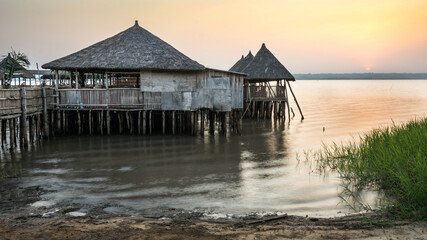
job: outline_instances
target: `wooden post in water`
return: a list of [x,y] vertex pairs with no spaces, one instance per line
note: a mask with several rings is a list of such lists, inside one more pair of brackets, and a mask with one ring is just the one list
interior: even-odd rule
[[146,112],[144,109],[143,114],[143,124],[142,128],[143,132],[143,135],[146,135]]
[[21,112],[20,129],[20,135],[21,135],[20,139],[24,141],[23,142],[22,144],[24,148],[27,148],[28,147],[27,122],[27,112],[26,93],[26,89],[27,88],[23,87],[21,89],[21,108],[22,114]]
[[138,135],[142,134],[141,133],[141,111],[138,111],[137,114],[138,114],[137,119],[138,117],[137,123],[137,127]]
[[304,120],[304,117],[301,109],[295,96],[295,94],[294,94],[289,82],[287,81],[286,81],[289,87],[289,89],[291,93],[293,96],[295,102],[298,108],[301,115],[301,120]]
[[89,110],[88,116],[89,114],[88,119],[89,131],[89,135],[92,135],[92,110]]
[[172,134],[175,135],[175,111],[172,111]]
[[149,133],[151,136],[152,132],[152,112],[150,109],[149,114]]
[[107,135],[110,135],[111,133],[111,123],[110,112],[107,108],[106,115],[106,123],[107,131]]
[[202,110],[200,110],[201,125],[200,127],[201,135],[204,135],[204,124],[205,116],[203,108]]
[[165,132],[165,111],[162,111],[162,133],[164,136]]
[[81,135],[81,120],[80,111],[77,111],[77,116],[78,130],[78,135]]
[[14,151],[13,150],[16,145],[15,142],[16,139],[15,136],[15,125],[16,121],[15,118],[11,118],[13,119],[9,119],[9,127],[10,143],[10,150]]
[[34,140],[34,116],[29,116],[28,118],[29,134],[29,143],[32,144],[33,144]]
[[42,89],[42,93],[43,111],[43,137],[46,141],[49,137],[49,129],[48,118],[47,101],[47,96],[46,89],[44,86]]
[[36,140],[39,141],[41,137],[42,133],[41,135],[41,118],[39,113],[37,116],[36,131]]
[[100,132],[102,136],[104,132],[103,133],[104,125],[104,112],[102,109],[100,112],[100,122],[99,120]]
[[212,135],[214,135],[215,131],[215,118],[214,111],[210,110],[209,111],[209,133]]
[[2,142],[1,144],[3,149],[4,147],[4,146],[6,143],[6,128],[7,120],[1,120],[2,125],[1,126],[1,137]]

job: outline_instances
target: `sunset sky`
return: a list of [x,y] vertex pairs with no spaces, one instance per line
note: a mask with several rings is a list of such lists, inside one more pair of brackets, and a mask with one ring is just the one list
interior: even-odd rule
[[191,58],[208,67],[228,69],[244,54],[251,50],[255,54],[264,42],[277,58],[293,73],[316,73],[383,72],[427,72],[427,0],[362,0],[354,1],[332,0],[183,0],[70,0],[66,1],[54,0],[0,0],[0,55],[6,54],[11,48],[25,52],[29,57],[34,69],[36,61],[40,65],[72,53],[118,33],[132,26],[135,20],[139,20],[140,25],[167,42]]

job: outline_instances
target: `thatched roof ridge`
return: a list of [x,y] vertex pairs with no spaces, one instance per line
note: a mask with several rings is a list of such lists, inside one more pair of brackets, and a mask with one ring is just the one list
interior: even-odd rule
[[230,71],[238,72],[242,72],[243,69],[252,61],[254,57],[251,52],[250,50],[246,57],[245,56],[244,58],[242,54],[242,58],[233,65],[230,69]]
[[241,72],[248,74],[247,80],[255,80],[259,81],[266,80],[266,81],[273,80],[284,80],[295,81],[294,77],[280,62],[266,47],[263,42],[261,49],[257,53],[253,59]]
[[203,70],[204,66],[194,61],[177,50],[170,45],[148,31],[138,25],[136,20],[135,25],[120,33],[77,52],[45,64],[41,67],[45,69],[68,70],[138,70],[142,69],[151,70],[182,71],[194,71]]

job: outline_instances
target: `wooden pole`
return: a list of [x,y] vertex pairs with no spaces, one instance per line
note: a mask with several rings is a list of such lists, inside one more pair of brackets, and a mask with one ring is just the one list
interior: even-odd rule
[[75,79],[76,85],[75,86],[78,91],[79,88],[79,80],[78,82],[79,78],[79,73],[77,72],[77,68],[75,71]]
[[141,111],[138,111],[137,114],[138,114],[137,118],[138,116],[137,127],[138,135],[142,134],[141,133]]
[[149,133],[151,136],[152,132],[152,112],[150,109],[149,114]]
[[104,126],[103,128],[104,118],[104,111],[101,110],[100,113],[100,123],[99,121],[100,131],[101,135],[103,135],[104,131],[103,133]]
[[49,130],[48,117],[47,104],[47,100],[46,89],[44,86],[42,89],[43,111],[43,137],[45,140],[49,138]]
[[77,111],[77,115],[78,121],[77,119],[78,125],[78,135],[81,135],[81,120],[80,111]]
[[119,124],[119,132],[121,135],[123,131],[123,127],[122,124],[123,126],[121,112],[117,112]]
[[10,137],[9,141],[10,149],[12,152],[15,146],[15,135],[14,137],[15,131],[13,122],[15,121],[14,118],[12,119],[7,120],[9,121],[9,139]]
[[175,135],[175,111],[172,111],[172,134]]
[[1,134],[2,144],[2,148],[4,148],[4,146],[6,143],[6,128],[7,120],[1,120],[2,125],[1,128]]
[[29,134],[29,143],[32,144],[33,144],[34,140],[34,116],[29,116],[28,118]]
[[92,135],[92,110],[89,110],[88,116],[89,114],[88,119],[89,131],[89,135]]
[[41,135],[41,118],[39,113],[37,116],[36,132],[36,140],[39,141],[41,137],[42,133]]
[[110,135],[111,131],[111,121],[110,116],[110,112],[107,108],[106,115],[107,135]]
[[146,135],[146,112],[144,109],[143,114],[143,119],[142,121],[143,123],[142,122],[143,126],[142,127],[143,135]]
[[162,133],[164,136],[165,132],[165,111],[162,111]]
[[293,95],[294,101],[295,101],[301,115],[301,120],[304,120],[304,117],[302,111],[300,107],[293,91],[291,87],[289,82],[287,81],[286,81],[289,87],[289,89],[292,95]]
[[21,135],[20,139],[23,140],[23,146],[24,148],[28,148],[28,144],[27,125],[27,107],[26,98],[27,100],[26,93],[26,89],[27,88],[23,87],[21,89],[21,112],[22,110],[20,124],[21,129],[20,130],[20,135]]
[[214,135],[215,129],[215,118],[214,111],[210,110],[209,111],[209,133],[212,135]]
[[204,110],[200,110],[201,125],[200,127],[201,135],[204,135],[204,120],[205,116],[204,114]]

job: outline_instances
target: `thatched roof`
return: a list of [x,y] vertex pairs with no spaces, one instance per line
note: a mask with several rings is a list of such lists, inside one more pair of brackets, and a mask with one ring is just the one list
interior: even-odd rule
[[263,81],[282,80],[295,81],[294,77],[280,62],[266,47],[264,43],[263,43],[261,48],[253,58],[253,60],[246,65],[240,72],[246,73],[248,75],[245,79],[249,81]]
[[250,50],[248,54],[245,58],[242,54],[242,58],[233,65],[230,69],[230,71],[238,72],[242,72],[243,69],[252,61],[254,57],[251,52]]
[[45,64],[41,67],[46,69],[65,70],[109,70],[138,70],[142,69],[151,70],[163,70],[190,71],[203,70],[204,66],[192,60],[174,48],[170,45],[138,25],[136,20],[135,25],[124,31],[114,36],[90,46],[77,52]]

